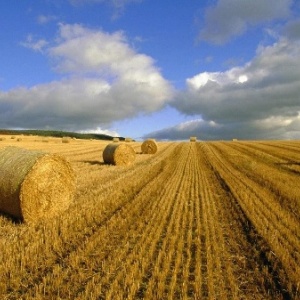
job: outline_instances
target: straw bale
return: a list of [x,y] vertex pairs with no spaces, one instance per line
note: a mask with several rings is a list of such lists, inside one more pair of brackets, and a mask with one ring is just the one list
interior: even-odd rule
[[125,140],[125,142],[132,142],[133,141],[132,138],[128,137],[126,137]]
[[7,139],[4,137],[0,137],[0,141],[3,141]]
[[29,223],[36,221],[42,218],[54,216],[68,208],[73,198],[75,190],[75,174],[69,163],[61,156],[54,154],[50,154],[40,151],[36,151],[28,150],[16,147],[7,147],[0,150],[0,211]]
[[135,160],[136,154],[133,148],[127,144],[122,143],[111,143],[106,146],[103,152],[103,158],[104,162],[108,164],[119,165],[130,165]]
[[190,142],[196,142],[197,141],[197,137],[193,136],[190,137]]
[[69,137],[63,137],[62,139],[62,143],[70,143],[71,142],[71,138]]
[[113,140],[113,142],[119,142],[119,138],[118,137],[114,137]]
[[141,146],[142,153],[147,154],[155,154],[157,152],[158,148],[158,146],[155,140],[156,139],[148,139],[144,141]]

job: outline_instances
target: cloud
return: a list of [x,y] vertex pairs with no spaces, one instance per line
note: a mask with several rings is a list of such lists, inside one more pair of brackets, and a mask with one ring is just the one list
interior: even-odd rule
[[32,35],[28,35],[25,41],[21,42],[20,44],[24,47],[31,49],[38,52],[42,52],[44,49],[48,44],[48,42],[44,39],[38,39],[36,40]]
[[119,18],[120,16],[124,11],[126,6],[127,6],[132,3],[138,3],[144,1],[142,0],[69,0],[69,1],[73,6],[77,6],[97,4],[106,4],[112,7],[113,8],[113,12],[112,17],[113,20]]
[[89,133],[102,134],[111,136],[115,137],[119,137],[121,135],[116,131],[114,130],[102,129],[99,127],[97,128],[95,130],[95,128],[84,130],[78,131],[81,133]]
[[57,17],[52,15],[42,15],[42,14],[37,17],[37,22],[40,24],[46,24],[53,21],[57,19]]
[[112,5],[116,8],[121,8],[131,3],[137,2],[141,2],[143,0],[69,0],[69,2],[73,5],[80,5],[96,3],[106,3]]
[[300,139],[300,134],[299,130],[300,126],[300,116],[298,115],[291,119],[279,117],[271,117],[260,121],[248,122],[239,121],[226,124],[219,124],[213,121],[206,121],[202,119],[198,119],[178,124],[178,125],[147,134],[143,138],[154,138],[160,140],[188,140],[190,136],[196,136],[198,140],[230,140],[236,138],[244,140],[291,139]]
[[[283,37],[271,46],[258,46],[256,57],[251,61],[240,67],[232,68],[224,72],[204,72],[196,75],[186,80],[186,89],[178,92],[171,105],[183,114],[197,118],[197,123],[187,123],[155,133],[157,137],[164,138],[171,136],[186,137],[190,135],[198,135],[208,139],[224,139],[236,137],[245,139],[266,138],[300,138],[300,127],[298,127],[300,118],[300,103],[299,99],[300,81],[300,41],[293,41]],[[152,132],[150,135],[155,136]]]
[[295,19],[297,20],[293,20],[287,23],[283,31],[286,36],[290,39],[300,39],[300,19]]
[[141,2],[144,0],[69,0],[70,3],[75,6],[80,6],[90,4],[100,4],[102,3],[107,4],[113,7],[114,9],[114,13],[112,17],[114,19],[118,18],[128,4]]
[[205,121],[201,119],[197,119],[185,122],[184,122],[174,126],[147,134],[144,138],[149,138],[151,137],[160,140],[187,140],[191,136],[195,136],[199,139],[206,139],[204,140],[214,139],[215,137],[222,128],[223,127],[219,125],[212,121]]
[[200,31],[199,39],[215,44],[223,44],[227,42],[232,38],[243,34],[249,26],[253,26],[278,19],[285,18],[290,15],[290,8],[292,4],[292,0],[277,0],[279,1],[267,0],[254,1],[248,0],[219,0],[215,6],[212,6],[207,9],[205,15],[205,27]]
[[151,57],[136,52],[130,46],[124,33],[120,32],[110,33],[89,29],[80,25],[61,24],[59,30],[58,41],[56,45],[47,48],[45,52],[51,58],[54,70],[61,73],[64,79],[34,86],[17,88],[6,92],[0,92],[0,127],[43,128],[52,128],[72,130],[81,130],[109,126],[112,122],[133,117],[141,113],[150,113],[161,109],[168,102],[172,95],[172,89],[168,82],[163,78]]

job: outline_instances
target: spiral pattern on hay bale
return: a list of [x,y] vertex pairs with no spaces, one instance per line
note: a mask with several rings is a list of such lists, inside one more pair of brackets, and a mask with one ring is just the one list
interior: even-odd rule
[[155,140],[156,139],[148,139],[146,140],[142,143],[141,148],[143,154],[155,154],[157,152],[158,148],[158,146]]

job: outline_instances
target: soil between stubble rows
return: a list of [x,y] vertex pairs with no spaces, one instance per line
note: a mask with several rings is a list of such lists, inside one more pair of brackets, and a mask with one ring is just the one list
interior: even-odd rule
[[[50,142],[42,146],[47,150],[62,154],[70,160],[78,176],[75,202],[65,214],[51,222],[42,222],[33,228],[15,223],[1,215],[0,254],[0,299],[295,299],[299,296],[297,288],[299,271],[299,220],[294,216],[300,213],[291,210],[298,208],[299,199],[292,197],[279,187],[271,188],[273,182],[280,174],[293,182],[299,180],[299,174],[284,167],[284,159],[291,154],[293,161],[300,161],[300,156],[295,151],[300,145],[296,143],[289,146],[283,156],[281,143],[281,151],[276,157],[273,145],[258,144],[249,148],[246,143],[160,143],[158,153],[154,155],[138,155],[136,162],[131,167],[116,167],[104,165],[100,158],[106,143],[91,142],[87,144],[79,141],[64,146]],[[275,177],[265,175],[266,179],[262,181],[260,173],[272,168]],[[28,148],[42,147],[25,141],[20,146]],[[139,151],[140,143],[133,143],[134,150]],[[290,191],[294,188],[296,196],[298,187],[291,186]],[[270,239],[272,233],[277,236]]]

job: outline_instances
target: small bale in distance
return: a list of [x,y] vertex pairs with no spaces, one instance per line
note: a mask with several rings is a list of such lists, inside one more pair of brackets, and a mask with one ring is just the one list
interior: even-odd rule
[[113,140],[113,142],[119,142],[119,138],[118,137],[114,137]]
[[115,143],[111,143],[106,146],[103,152],[103,157],[104,163],[109,164],[117,165],[119,166],[123,166],[130,165],[135,160],[136,156],[136,154],[133,148],[127,144]]
[[141,148],[143,154],[155,154],[157,152],[158,148],[158,146],[155,140],[156,139],[148,139],[146,140],[142,143]]
[[237,141],[239,140],[235,138],[233,139],[231,140],[233,141]]
[[132,138],[128,137],[126,137],[125,140],[125,142],[132,142],[133,141]]
[[71,138],[69,137],[63,137],[62,139],[62,143],[70,143],[71,142]]
[[190,137],[190,142],[196,142],[197,141],[197,137],[193,136]]
[[7,147],[0,150],[0,211],[19,219],[27,223],[31,223],[43,218],[52,217],[66,210],[72,202],[75,190],[75,174],[69,163],[61,156],[54,154],[50,154],[40,151],[35,151],[14,147]]
[[5,137],[1,137],[0,140],[1,141],[5,141],[6,140]]

